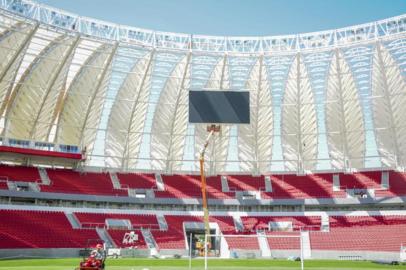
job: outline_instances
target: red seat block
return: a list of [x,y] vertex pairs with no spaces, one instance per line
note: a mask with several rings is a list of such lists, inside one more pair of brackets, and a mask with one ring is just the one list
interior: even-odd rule
[[117,173],[117,177],[118,177],[122,187],[126,187],[134,189],[155,189],[156,187],[156,181],[155,176],[154,174],[140,173]]
[[[156,197],[161,198],[201,198],[201,181],[200,176],[196,175],[162,175],[162,178],[165,185],[165,191],[155,191]],[[223,193],[221,187],[221,180],[219,176],[213,177],[206,177],[206,190],[208,198],[226,199],[232,197],[232,193]]]
[[0,249],[29,248],[83,248],[87,246],[89,240],[99,240],[101,241],[95,230],[83,229],[73,229],[63,212],[39,211],[11,210],[0,210]]
[[94,195],[119,196],[126,196],[129,194],[123,190],[114,189],[110,179],[110,176],[106,173],[96,173],[86,172],[82,173],[75,171],[64,169],[47,169],[48,175],[51,181],[51,185],[41,185],[41,191],[46,192],[69,193],[79,194]]
[[319,250],[344,250],[349,251],[353,250],[364,251],[376,251],[399,252],[401,246],[406,240],[406,216],[335,216],[330,218],[330,232],[310,232],[310,240],[312,249]]
[[38,170],[36,167],[16,166],[0,165],[0,180],[18,181],[25,182],[40,182],[41,180]]

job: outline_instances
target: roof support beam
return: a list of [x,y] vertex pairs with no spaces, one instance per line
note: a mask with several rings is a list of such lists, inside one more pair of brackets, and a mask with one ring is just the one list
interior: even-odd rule
[[303,155],[302,138],[302,127],[301,104],[301,86],[300,59],[301,61],[300,53],[297,53],[297,76],[296,80],[297,88],[296,86],[297,91],[297,95],[296,99],[297,105],[296,104],[297,114],[297,120],[298,118],[297,129],[298,152],[297,159],[298,157],[297,164],[297,171],[299,174],[304,173]]
[[150,54],[150,56],[146,67],[143,76],[142,80],[138,89],[136,98],[132,107],[129,121],[127,130],[127,134],[123,153],[122,160],[122,169],[128,169],[128,161],[130,157],[129,144],[129,138],[131,130],[132,123],[139,99],[147,77],[152,65],[155,52],[154,48]]
[[177,96],[175,104],[175,109],[174,114],[171,125],[170,136],[168,152],[166,166],[166,171],[171,174],[173,165],[172,159],[173,159],[172,155],[173,147],[173,139],[175,131],[174,126],[175,128],[176,114],[179,104],[180,99],[182,92],[186,90],[185,87],[185,83],[188,73],[191,60],[192,53],[190,51],[187,56],[187,57],[183,74],[181,82]]
[[351,165],[350,164],[348,157],[348,143],[347,132],[346,123],[345,112],[343,96],[343,90],[342,83],[341,70],[339,58],[340,57],[338,48],[336,48],[335,51],[337,71],[337,79],[339,92],[339,96],[340,112],[342,116],[343,117],[341,122],[340,131],[343,141],[343,160],[344,170],[349,170]]
[[[118,42],[115,42],[113,49],[109,56],[104,68],[98,81],[98,83],[90,101],[90,103],[87,107],[87,108],[84,120],[81,128],[80,135],[80,140],[83,144],[83,137],[87,122],[90,112],[93,106],[94,101],[96,97],[100,90],[100,88],[104,80],[108,70],[111,65],[113,59],[115,54],[118,47]],[[85,147],[87,146],[82,146]]]
[[80,40],[79,35],[75,36],[75,40],[70,47],[68,52],[67,52],[65,57],[61,60],[61,64],[58,66],[57,70],[52,73],[51,83],[49,85],[47,89],[44,97],[40,105],[40,108],[36,116],[34,123],[30,132],[30,137],[32,140],[34,135],[35,129],[37,124],[43,108],[51,90],[60,74],[66,62],[75,50],[78,45]]
[[[31,40],[39,27],[39,23],[36,23],[34,27],[26,37],[19,47],[18,46],[17,51],[3,71],[0,75],[0,81],[2,81],[6,75],[11,66],[14,64],[20,54],[27,49],[29,45]],[[5,96],[5,99],[0,109],[0,118],[1,118],[6,110],[7,107],[10,99],[12,87],[12,85],[10,85]],[[17,71],[14,74],[17,75]],[[14,75],[14,77],[13,82],[15,78],[15,76]]]
[[384,61],[382,55],[381,46],[378,41],[376,45],[377,49],[377,54],[380,68],[382,69],[382,74],[383,80],[382,80],[384,91],[384,96],[388,105],[389,115],[390,117],[389,122],[390,120],[389,126],[390,124],[391,134],[393,135],[395,160],[395,166],[398,167],[401,163],[399,159],[399,149],[398,134],[396,126],[395,127],[394,112],[392,106],[392,102],[390,98],[390,97],[387,74],[386,74]]
[[258,85],[256,103],[256,122],[254,133],[255,146],[254,151],[254,159],[255,157],[254,163],[253,174],[256,175],[260,174],[260,170],[259,149],[259,143],[258,132],[259,124],[258,126],[259,118],[259,114],[260,108],[259,110],[262,87],[262,83],[263,63],[264,57],[262,53],[259,58],[259,62],[258,81]]
[[[211,146],[211,156],[209,164],[209,171],[211,175],[212,175],[216,174],[217,170],[217,163],[216,165],[217,158],[216,143],[218,142],[224,131],[222,130],[221,129],[219,137],[215,137],[213,138],[213,142]],[[225,79],[226,67],[228,61],[228,57],[227,53],[225,53],[223,58],[223,62],[220,79],[219,86],[220,90],[224,90],[224,83]],[[226,153],[225,158],[227,158],[227,154]],[[227,160],[223,161],[226,162],[226,161]],[[229,137],[228,140],[230,139]]]

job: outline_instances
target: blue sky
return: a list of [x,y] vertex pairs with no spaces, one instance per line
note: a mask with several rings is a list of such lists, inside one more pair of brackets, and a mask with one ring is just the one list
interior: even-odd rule
[[164,31],[214,35],[245,35],[249,36],[289,34],[324,30],[348,26],[377,20],[406,13],[406,0],[272,0],[140,0],[39,0],[39,2],[70,11],[82,15],[105,20],[117,23]]

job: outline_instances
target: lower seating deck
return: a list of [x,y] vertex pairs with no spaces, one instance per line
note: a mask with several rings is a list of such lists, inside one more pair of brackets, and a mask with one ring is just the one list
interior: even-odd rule
[[92,240],[101,241],[95,230],[81,229],[73,229],[71,225],[63,212],[45,211],[6,210],[0,210],[0,249],[27,248],[84,248],[88,245],[88,240]]
[[[0,249],[37,248],[82,248],[88,246],[89,240],[102,242],[94,227],[74,229],[65,213],[61,211],[29,210],[13,210],[1,209],[0,214]],[[333,250],[342,251],[366,251],[399,252],[400,248],[406,241],[406,213],[401,215],[379,215],[339,216],[331,215],[329,219],[330,231],[325,232],[310,230],[309,235],[311,250],[329,251]],[[298,236],[299,232],[293,228],[288,231],[273,231],[266,227],[269,222],[285,222],[289,221],[298,226],[308,227],[320,224],[321,220],[319,216],[247,216],[241,217],[245,230],[241,232],[237,231],[232,216],[210,216],[211,229],[219,228],[221,233],[223,234],[230,250],[260,250],[259,238],[246,238],[237,236],[243,234],[256,235],[258,230],[273,236],[266,239],[271,250],[296,250],[300,248],[300,238],[288,236]],[[158,250],[170,249],[177,250],[183,250],[187,248],[186,225],[203,227],[203,217],[192,215],[173,215],[166,213],[164,218],[168,226],[168,230],[150,229],[151,234],[157,245]],[[117,247],[148,249],[141,230],[136,228],[110,228],[106,230]],[[88,213],[84,211],[72,213],[81,222],[98,222],[108,217],[129,219],[134,224],[142,224],[156,219],[156,215]],[[131,232],[136,233],[138,239],[133,242],[124,242],[124,235]]]

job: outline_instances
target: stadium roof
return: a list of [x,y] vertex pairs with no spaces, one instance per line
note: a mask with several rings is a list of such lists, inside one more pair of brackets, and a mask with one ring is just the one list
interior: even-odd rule
[[232,172],[261,173],[284,171],[362,169],[376,167],[405,167],[406,156],[406,15],[361,25],[321,32],[284,36],[258,37],[223,37],[167,33],[114,24],[80,16],[25,0],[0,0],[0,85],[0,130],[4,138],[9,138],[86,146],[88,154],[87,165],[129,169],[165,171],[198,171],[198,152],[207,134],[205,125],[192,125],[187,122],[188,105],[187,100],[189,89],[249,90],[251,98],[251,125],[225,125],[206,153],[210,173]]

